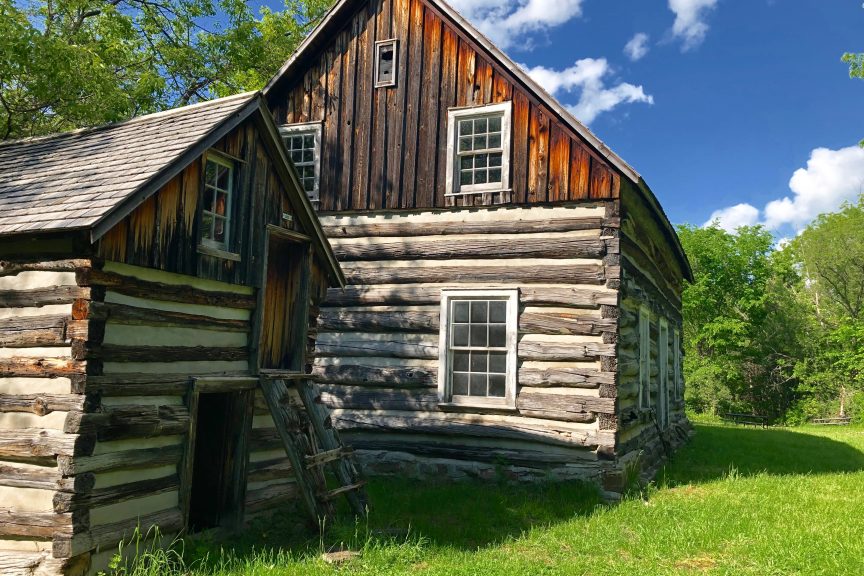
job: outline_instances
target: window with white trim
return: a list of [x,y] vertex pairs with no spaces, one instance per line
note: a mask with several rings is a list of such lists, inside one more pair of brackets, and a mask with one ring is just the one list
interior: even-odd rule
[[376,42],[375,77],[375,88],[396,86],[396,72],[398,64],[398,39],[391,39]]
[[668,322],[665,318],[661,318],[659,322],[658,353],[658,365],[657,410],[657,415],[660,426],[664,429],[668,426],[669,420],[669,397],[668,393],[669,359],[669,333]]
[[672,339],[673,351],[672,356],[674,365],[673,369],[674,377],[674,396],[676,400],[680,400],[683,395],[682,368],[681,361],[682,361],[680,341],[680,334],[677,329],[673,329],[673,335]]
[[644,306],[639,309],[639,409],[650,409],[650,310]]
[[494,407],[515,407],[516,385],[516,355],[518,300],[518,290],[462,291],[458,290],[450,291],[442,291],[439,354],[439,398],[444,403]]
[[204,181],[204,190],[201,217],[201,244],[207,247],[228,252],[229,248],[231,226],[231,214],[235,167],[234,162],[215,153],[208,153],[205,158]]
[[320,164],[320,159],[322,124],[318,122],[286,125],[280,127],[280,132],[285,142],[289,157],[297,172],[304,190],[309,198],[314,201],[319,200]]
[[454,195],[458,194],[505,191],[510,189],[510,178],[511,128],[512,106],[511,102],[478,107],[453,109],[448,111],[448,167],[446,183],[447,194]]

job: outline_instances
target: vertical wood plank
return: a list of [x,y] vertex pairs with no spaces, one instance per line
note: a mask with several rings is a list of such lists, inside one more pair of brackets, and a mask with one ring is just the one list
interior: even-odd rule
[[458,35],[447,25],[443,28],[441,54],[440,113],[438,124],[438,153],[439,159],[436,171],[435,202],[436,207],[445,207],[447,157],[446,159],[447,137],[448,109],[454,106],[456,101],[456,84],[458,56]]
[[[370,178],[370,209],[381,209],[385,204],[385,190],[389,129],[387,121],[387,95],[393,88],[388,87],[376,88],[373,100],[372,147]],[[390,0],[371,0],[371,5],[376,14],[376,37],[378,41],[392,38],[391,18],[390,9],[391,4]]]
[[557,124],[553,124],[551,130],[549,160],[549,201],[566,200],[568,195],[570,154],[570,139]]
[[432,11],[426,10],[424,22],[423,56],[424,68],[419,126],[418,160],[415,205],[419,208],[426,208],[435,206],[435,181],[437,164],[444,160],[437,143],[439,116],[447,113],[440,110],[441,68],[441,21]]
[[351,193],[354,175],[353,164],[353,148],[354,126],[355,93],[357,61],[357,38],[359,34],[360,19],[356,15],[352,22],[351,29],[346,38],[346,47],[343,59],[342,88],[342,102],[340,131],[342,135],[341,176],[335,211],[348,209],[352,206]]
[[483,58],[476,56],[473,105],[485,105],[492,103],[493,81],[493,75],[492,66]]
[[419,117],[421,95],[420,90],[422,77],[425,72],[423,53],[423,44],[424,34],[423,21],[424,11],[422,2],[418,0],[410,0],[409,39],[406,54],[406,62],[408,81],[405,110],[404,153],[400,205],[404,208],[409,208],[415,206],[416,190],[416,173],[418,157]]
[[512,86],[507,79],[493,69],[493,86],[492,103],[498,103],[508,101],[512,99]]
[[458,51],[457,92],[456,107],[462,107],[474,104],[475,83],[476,61],[476,53],[470,45],[460,39]]
[[302,87],[302,101],[301,108],[299,112],[299,122],[308,122],[311,120],[312,100],[312,96],[314,69],[314,67],[306,70],[303,78]]
[[370,169],[372,104],[374,52],[374,16],[366,9],[358,11],[361,27],[357,42],[357,75],[355,91],[357,100],[355,112],[355,128],[354,145],[355,149],[354,168],[354,191],[352,195],[352,208],[357,209],[366,209],[369,205],[369,189]]
[[316,64],[311,69],[311,78],[312,82],[311,91],[310,116],[309,121],[323,121],[325,112],[327,79],[327,54],[326,52],[319,56]]
[[611,172],[605,165],[596,158],[591,158],[591,170],[589,196],[592,199],[606,199],[611,197]]
[[339,194],[340,144],[340,136],[342,100],[341,96],[342,80],[342,55],[344,50],[345,32],[339,34],[333,46],[327,53],[327,84],[325,116],[322,132],[321,171],[321,177],[319,185],[320,210],[332,210],[335,204],[335,197]]
[[548,196],[549,126],[549,118],[542,108],[532,105],[530,115],[528,171],[528,194],[527,201],[530,203],[546,201]]
[[[407,68],[403,59],[398,68],[397,85],[395,89],[388,91],[388,127],[389,133],[387,167],[386,192],[386,208],[398,208],[400,204],[401,185],[404,153],[405,111],[407,91]],[[409,42],[410,0],[392,0],[393,36],[399,40],[400,51],[404,57]]]
[[571,145],[570,176],[570,182],[568,200],[580,200],[588,198],[588,186],[590,171],[590,157],[585,147],[578,142],[573,141]]
[[512,185],[515,203],[522,204],[528,201],[528,160],[530,144],[529,140],[530,104],[526,95],[520,91],[514,91],[513,98],[513,109],[512,120],[513,124],[512,139],[513,150],[512,159],[513,164],[512,171]]

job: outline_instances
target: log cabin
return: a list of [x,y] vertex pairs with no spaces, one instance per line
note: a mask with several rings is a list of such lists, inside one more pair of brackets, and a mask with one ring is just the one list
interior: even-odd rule
[[[284,383],[307,367],[307,327],[328,287],[343,285],[344,278],[260,92],[248,93],[96,128],[0,145],[0,571],[4,576],[93,574],[106,567],[120,540],[157,525],[163,534],[236,526],[255,516],[312,496],[313,513],[320,512],[311,469],[333,460],[334,451],[315,451],[326,435],[323,414],[308,412],[310,389]],[[295,419],[291,427],[280,425],[282,416]]]
[[317,318],[314,370],[344,440],[354,446],[367,474],[397,474],[420,478],[580,479],[596,482],[614,498],[633,477],[651,477],[659,464],[692,432],[684,413],[681,344],[682,285],[692,274],[674,229],[643,178],[443,0],[339,0],[263,91],[348,281],[345,289],[331,288]]

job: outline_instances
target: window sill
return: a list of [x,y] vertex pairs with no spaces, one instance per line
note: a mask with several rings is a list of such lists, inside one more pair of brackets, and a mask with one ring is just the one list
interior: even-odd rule
[[474,190],[455,192],[451,192],[445,193],[445,197],[458,197],[478,195],[487,194],[492,194],[511,193],[513,189],[509,188],[497,188],[499,189],[479,190]]
[[439,402],[438,407],[441,411],[448,412],[470,412],[474,413],[478,412],[501,413],[518,413],[518,409],[514,406],[504,404],[482,403],[445,402]]
[[240,254],[230,252],[211,247],[200,243],[197,247],[197,253],[235,262],[240,262],[241,258]]

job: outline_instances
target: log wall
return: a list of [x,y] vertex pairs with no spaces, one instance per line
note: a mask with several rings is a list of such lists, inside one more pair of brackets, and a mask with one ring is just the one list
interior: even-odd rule
[[[345,290],[331,289],[318,317],[314,372],[345,441],[359,449],[370,473],[401,471],[399,460],[437,459],[458,474],[503,463],[515,468],[555,470],[552,474],[573,477],[598,477],[614,454],[617,424],[615,343],[617,338],[618,220],[615,203],[568,204],[553,208],[504,208],[322,217],[323,224],[350,284]],[[444,288],[519,289],[518,388],[515,412],[464,408],[455,413],[439,406],[437,392],[440,299]]]

